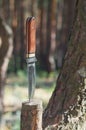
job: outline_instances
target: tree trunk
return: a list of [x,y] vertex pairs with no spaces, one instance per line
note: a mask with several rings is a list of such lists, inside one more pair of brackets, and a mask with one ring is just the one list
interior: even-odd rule
[[0,17],[0,122],[2,117],[4,106],[3,102],[4,90],[4,86],[6,75],[7,68],[8,66],[9,60],[12,54],[13,46],[12,41],[13,43],[12,39],[13,41],[12,37],[13,39],[12,35],[12,31],[9,26],[5,23],[4,22]]
[[[55,57],[56,63],[58,68],[61,68],[62,66],[63,61],[65,54],[67,50],[68,42],[69,37],[70,39],[70,34],[72,29],[73,21],[75,4],[75,0],[69,1],[71,0],[63,0],[57,4],[61,5],[60,6],[60,15],[58,14],[57,29],[57,46],[55,52]],[[60,23],[59,21],[60,19]]]
[[32,16],[36,17],[37,15],[37,1],[35,0],[31,0],[31,7],[30,12],[31,10],[31,16]]
[[40,65],[43,70],[46,70],[45,64],[43,63],[45,59],[45,55],[46,41],[46,34],[45,36],[46,32],[46,18],[45,20],[46,14],[46,9],[44,5],[44,1],[42,1],[40,0],[39,3],[39,11],[40,25],[39,29],[40,27],[40,29],[38,33],[39,33],[39,45],[37,51],[38,49],[38,58],[40,62]]
[[54,34],[55,30],[56,19],[55,15],[56,17],[56,0],[48,0],[48,7],[47,22],[47,32],[46,37],[47,35],[46,40],[46,47],[45,52],[46,64],[45,64],[47,68],[47,71],[50,72],[53,70],[52,64],[53,64],[51,60],[50,60],[52,56],[51,57],[52,52],[50,52],[54,49],[51,49],[55,47],[55,37],[52,41],[52,36],[56,34]]
[[24,61],[25,50],[25,47],[24,40],[25,42],[24,37],[24,1],[20,2],[20,69],[23,70],[24,68],[25,59]]
[[56,15],[56,13],[57,9],[56,11],[57,7],[56,9],[57,5],[57,0],[51,0],[50,2],[49,0],[48,9],[48,14],[47,18],[48,16],[47,21],[47,34],[46,49],[47,61],[49,65],[49,70],[48,68],[49,72],[50,72],[54,70],[55,70],[54,55],[54,53],[56,45],[56,18],[57,20]]
[[[47,11],[47,15],[45,14],[45,10],[46,10],[44,6],[44,1],[41,2],[40,0],[40,9],[41,13],[40,14],[41,18],[40,22],[41,20],[40,25],[40,43],[39,47],[40,51],[39,49],[40,53],[40,62],[42,69],[43,69],[49,73],[54,69],[52,61],[50,60],[53,54],[53,53],[55,46],[55,31],[56,27],[55,29],[56,21],[56,0],[48,0],[47,3],[48,1],[47,5],[48,3]],[[45,20],[45,16],[47,19],[47,21],[46,21]],[[46,22],[46,27],[45,26],[45,22]],[[44,63],[45,60],[45,65]]]
[[[66,54],[64,64],[57,81],[56,87],[46,108],[43,115],[43,126],[44,128],[48,126],[49,125],[53,125],[53,127],[57,126],[56,130],[80,130],[79,128],[82,128],[80,129],[85,130],[86,128],[85,123],[85,119],[86,115],[85,111],[86,101],[85,103],[86,95],[86,43],[85,45],[86,39],[86,0],[76,0],[75,11],[74,24],[71,36],[69,43],[68,50]],[[81,122],[82,120],[82,124]]]
[[[7,21],[7,23],[10,23],[10,18],[9,20],[10,14],[10,0],[3,0],[2,3],[2,10],[3,10],[1,15],[3,19]],[[3,14],[3,15],[2,16],[2,14]]]
[[22,103],[21,116],[21,124],[20,127],[21,125],[21,130],[42,130],[42,104],[41,100],[34,99],[36,100],[33,99],[31,100],[29,101],[31,102],[27,101]]
[[18,29],[18,13],[19,5],[19,1],[15,0],[13,5],[13,3],[10,3],[11,9],[12,25],[13,33],[14,34],[13,41],[14,47],[13,51],[14,65],[14,71],[16,74],[17,70],[17,63],[18,65],[17,60],[17,56],[18,58],[17,52],[17,48],[16,50],[17,46],[17,40],[19,36],[18,32],[19,34]]

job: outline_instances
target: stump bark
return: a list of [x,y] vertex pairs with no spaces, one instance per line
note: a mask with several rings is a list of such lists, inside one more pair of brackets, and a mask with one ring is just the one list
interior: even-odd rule
[[29,101],[31,102],[27,101],[22,103],[21,116],[21,127],[20,125],[21,129],[22,130],[42,130],[42,109],[43,111],[42,106],[42,101],[40,100],[35,99],[37,100],[32,99],[34,100]]

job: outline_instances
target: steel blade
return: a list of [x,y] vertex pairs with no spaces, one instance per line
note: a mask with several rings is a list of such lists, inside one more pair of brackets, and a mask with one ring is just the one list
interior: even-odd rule
[[27,65],[28,78],[29,90],[28,88],[29,101],[32,97],[33,98],[34,93],[36,84],[35,78],[36,74],[35,69],[35,63],[31,63]]

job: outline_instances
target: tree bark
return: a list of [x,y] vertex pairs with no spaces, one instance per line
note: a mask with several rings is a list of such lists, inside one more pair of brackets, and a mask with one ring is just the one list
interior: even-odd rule
[[[76,0],[75,7],[75,11],[74,24],[71,36],[69,43],[68,50],[66,54],[65,59],[62,70],[61,71],[57,80],[56,88],[55,89],[47,106],[43,114],[43,126],[44,128],[48,126],[49,125],[57,125],[57,129],[55,130],[72,130],[70,129],[76,130],[72,128],[74,126],[79,130],[78,128],[78,124],[80,124],[80,118],[82,119],[86,118],[85,117],[85,110],[84,108],[86,104],[85,100],[86,96],[85,92],[86,90],[86,43],[85,45],[86,39],[86,0]],[[68,121],[70,124],[69,128],[67,128]],[[61,125],[63,121],[64,127],[64,129]],[[75,116],[75,122],[73,122],[72,121],[72,118],[73,120]],[[83,124],[82,122],[82,126],[85,122],[86,121],[82,120]],[[81,113],[81,117],[79,116],[80,112]],[[71,121],[72,123],[72,125],[71,126]],[[85,128],[86,130],[86,125]],[[81,128],[81,125],[80,126]],[[82,127],[83,129],[83,126]]]

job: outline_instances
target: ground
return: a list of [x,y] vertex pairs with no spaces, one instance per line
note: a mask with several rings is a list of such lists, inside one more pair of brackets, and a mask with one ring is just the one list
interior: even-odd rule
[[[5,88],[5,92],[4,101],[5,109],[4,111],[5,113],[3,117],[4,130],[20,130],[20,115],[21,105],[23,101],[27,101],[28,99],[28,87],[27,74],[25,72],[19,71],[17,75],[11,74],[7,75],[6,83]],[[43,107],[45,107],[48,102],[49,99],[54,89],[57,77],[56,73],[51,73],[49,76],[45,73],[41,73],[43,74],[38,74],[36,78],[36,86],[34,98],[37,98],[42,100],[43,102]]]

